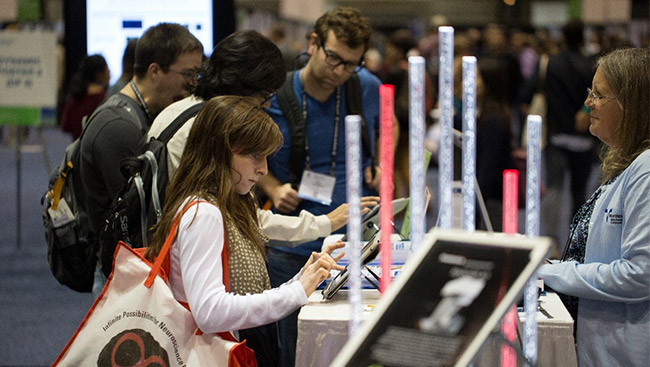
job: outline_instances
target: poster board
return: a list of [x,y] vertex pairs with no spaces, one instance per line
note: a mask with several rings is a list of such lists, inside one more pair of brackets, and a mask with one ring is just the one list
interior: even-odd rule
[[378,304],[370,317],[355,336],[351,338],[330,366],[433,366],[468,366],[490,333],[497,327],[503,315],[521,294],[526,283],[543,260],[551,247],[551,240],[547,238],[530,239],[523,236],[481,232],[469,233],[459,231],[434,229],[427,234],[423,243],[408,261],[404,270]]
[[0,108],[7,107],[56,107],[57,86],[56,69],[56,36],[54,32],[40,31],[1,31],[0,36]]

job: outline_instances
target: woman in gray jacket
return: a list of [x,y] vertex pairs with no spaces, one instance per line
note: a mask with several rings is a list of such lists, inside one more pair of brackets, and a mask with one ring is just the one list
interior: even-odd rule
[[558,292],[576,321],[578,362],[580,366],[650,366],[650,194],[650,48],[617,50],[600,58],[592,86],[584,103],[590,109],[590,132],[605,144],[601,170],[603,179],[601,185],[576,214],[571,225],[571,233],[562,263],[541,266],[538,274],[546,284]]

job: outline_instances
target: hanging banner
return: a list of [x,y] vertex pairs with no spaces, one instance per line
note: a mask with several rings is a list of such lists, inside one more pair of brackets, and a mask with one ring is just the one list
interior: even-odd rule
[[8,21],[12,21],[16,19],[18,15],[18,9],[17,0],[0,0],[0,22]]
[[307,23],[314,23],[326,10],[324,0],[312,0],[308,1],[300,0],[280,0],[279,11],[281,18],[295,20]]
[[54,107],[56,103],[57,88],[56,67],[56,36],[54,32],[11,31],[2,31],[0,35],[0,107]]

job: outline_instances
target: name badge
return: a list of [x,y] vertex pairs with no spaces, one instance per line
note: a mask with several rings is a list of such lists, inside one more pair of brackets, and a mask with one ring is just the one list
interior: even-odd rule
[[68,205],[64,198],[61,198],[58,203],[57,210],[48,209],[48,213],[52,221],[53,228],[58,228],[70,222],[74,219],[74,215]]
[[330,205],[332,201],[332,197],[335,184],[335,178],[328,175],[314,172],[306,169],[303,173],[298,193],[298,197],[325,205]]

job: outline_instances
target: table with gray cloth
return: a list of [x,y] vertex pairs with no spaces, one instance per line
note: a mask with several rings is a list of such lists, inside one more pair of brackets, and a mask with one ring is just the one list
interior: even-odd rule
[[[309,303],[301,309],[298,319],[298,336],[296,350],[296,366],[327,367],[331,363],[348,339],[348,330],[350,309],[347,298],[347,290],[342,290],[330,300],[323,300],[320,291],[314,292],[309,298]],[[540,306],[550,317],[544,316],[543,312],[538,312],[538,346],[537,367],[543,367],[565,366],[570,367],[577,367],[577,361],[573,333],[573,320],[559,298],[555,293],[548,292],[540,297]],[[500,366],[500,357],[501,339],[496,333],[492,333],[483,346],[473,364],[474,367]],[[363,290],[363,319],[367,320],[379,299],[379,292],[375,290]],[[523,358],[519,356],[517,366],[523,366]]]

